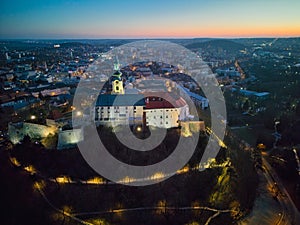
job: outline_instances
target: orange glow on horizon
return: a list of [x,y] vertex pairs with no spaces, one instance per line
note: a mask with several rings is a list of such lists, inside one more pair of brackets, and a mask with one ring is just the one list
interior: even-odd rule
[[291,26],[293,25],[283,27],[269,26],[263,25],[259,27],[255,26],[224,27],[224,26],[205,27],[203,28],[188,27],[179,29],[172,27],[168,28],[164,28],[146,27],[144,29],[134,30],[128,30],[124,32],[99,33],[87,32],[84,34],[93,37],[99,37],[103,36],[113,38],[183,38],[206,37],[217,37],[232,38],[255,37],[300,37],[300,26]]

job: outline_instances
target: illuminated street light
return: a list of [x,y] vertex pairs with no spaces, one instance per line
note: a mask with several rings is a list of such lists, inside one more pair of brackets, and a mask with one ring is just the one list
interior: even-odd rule
[[35,115],[31,115],[30,119],[32,120],[36,119],[36,116]]
[[55,179],[57,183],[70,183],[70,178],[66,176],[61,176],[59,177],[58,177]]
[[31,165],[29,165],[25,167],[24,166],[24,170],[31,174],[32,175],[36,173],[36,169]]
[[96,177],[89,179],[85,182],[88,184],[104,184],[104,179],[103,179],[99,177]]

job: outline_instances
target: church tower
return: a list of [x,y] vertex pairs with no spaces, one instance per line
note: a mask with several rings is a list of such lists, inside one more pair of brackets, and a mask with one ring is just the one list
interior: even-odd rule
[[119,64],[117,63],[118,64],[114,64],[114,74],[112,76],[112,94],[124,94],[123,82],[121,76],[122,74],[119,68]]

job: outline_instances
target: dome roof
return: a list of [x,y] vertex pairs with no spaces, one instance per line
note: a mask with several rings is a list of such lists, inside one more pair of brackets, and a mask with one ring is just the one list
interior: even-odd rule
[[118,70],[114,72],[111,79],[112,79],[112,81],[118,80],[121,81],[122,80],[121,77],[122,73]]
[[113,75],[114,76],[121,76],[123,74],[118,70],[114,72]]

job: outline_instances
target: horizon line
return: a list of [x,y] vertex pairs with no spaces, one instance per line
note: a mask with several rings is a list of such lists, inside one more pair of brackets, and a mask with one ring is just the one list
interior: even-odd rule
[[187,39],[185,40],[194,39],[255,39],[262,39],[277,38],[281,39],[296,38],[300,38],[300,34],[299,36],[257,36],[237,37],[215,37],[211,36],[203,37],[61,37],[57,38],[45,37],[36,37],[8,38],[0,38],[1,41],[8,40],[147,40],[168,39]]

